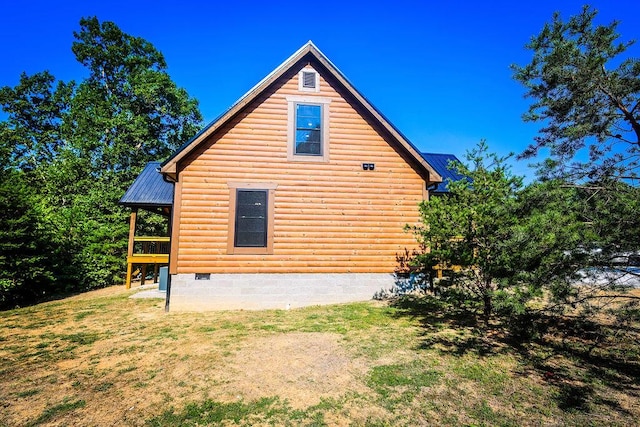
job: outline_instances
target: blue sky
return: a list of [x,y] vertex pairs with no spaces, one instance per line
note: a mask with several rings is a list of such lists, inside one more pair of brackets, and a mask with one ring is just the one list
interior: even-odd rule
[[[21,72],[33,73],[47,69],[60,80],[81,79],[85,72],[70,50],[80,17],[96,15],[101,21],[112,20],[128,33],[149,40],[165,55],[172,78],[198,100],[206,122],[212,120],[307,41],[312,40],[367,98],[381,111],[422,151],[449,152],[461,157],[481,139],[486,139],[492,151],[504,154],[522,151],[533,139],[540,124],[524,124],[520,118],[530,101],[523,98],[524,89],[511,78],[510,64],[526,64],[532,55],[523,47],[559,9],[564,18],[579,12],[584,1],[403,1],[270,1],[199,2],[195,1],[50,1],[32,0],[28,2],[4,0],[0,22],[0,86],[17,84]],[[600,11],[597,21],[604,23],[620,20],[619,31],[624,40],[637,38],[640,25],[640,2],[629,0],[599,0],[590,3]],[[524,162],[514,162],[514,173],[531,177],[533,173]],[[633,56],[640,56],[640,44],[631,50]]]

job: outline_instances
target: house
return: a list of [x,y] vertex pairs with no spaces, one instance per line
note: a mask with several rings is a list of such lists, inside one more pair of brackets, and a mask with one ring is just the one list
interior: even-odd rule
[[442,176],[406,137],[381,114],[312,43],[308,42],[242,97],[229,109],[176,151],[158,167],[163,180],[173,183],[167,303],[173,310],[284,308],[370,299],[378,291],[393,286],[396,255],[416,246],[414,237],[404,226],[420,222],[418,204],[429,197],[429,190],[442,182]]

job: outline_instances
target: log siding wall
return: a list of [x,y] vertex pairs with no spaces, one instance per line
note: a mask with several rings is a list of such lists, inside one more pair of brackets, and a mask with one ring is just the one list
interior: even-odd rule
[[[319,92],[299,92],[298,74],[304,63],[290,70],[180,163],[178,169],[180,185],[175,188],[182,193],[176,197],[179,215],[174,223],[174,247],[172,251],[172,273],[379,273],[392,272],[396,264],[395,255],[415,246],[414,235],[403,231],[405,225],[419,222],[418,204],[423,198],[424,180],[389,144],[347,97],[342,96],[335,83],[324,79],[320,72]],[[278,184],[274,193],[273,254],[251,255],[228,253],[229,205],[229,183],[234,181]],[[329,161],[307,162],[289,161],[287,157],[288,111],[287,96],[297,96],[329,98]],[[375,163],[375,171],[364,171],[361,163]]]

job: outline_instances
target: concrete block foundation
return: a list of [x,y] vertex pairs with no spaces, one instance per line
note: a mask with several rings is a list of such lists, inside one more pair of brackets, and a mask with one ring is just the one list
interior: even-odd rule
[[309,306],[370,300],[378,291],[391,289],[394,285],[394,275],[383,273],[330,273],[328,274],[211,274],[208,279],[196,278],[196,274],[182,274],[172,275],[170,294],[170,311],[197,311],[239,309],[251,310],[268,309],[285,309]]

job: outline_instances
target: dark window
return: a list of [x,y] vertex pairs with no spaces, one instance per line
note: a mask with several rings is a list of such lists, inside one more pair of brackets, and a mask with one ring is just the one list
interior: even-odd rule
[[267,247],[267,190],[237,190],[236,203],[235,237],[234,244],[235,247]]
[[310,155],[322,155],[322,136],[321,132],[322,124],[322,108],[320,105],[300,104],[296,104],[296,126],[295,149],[295,154]]

